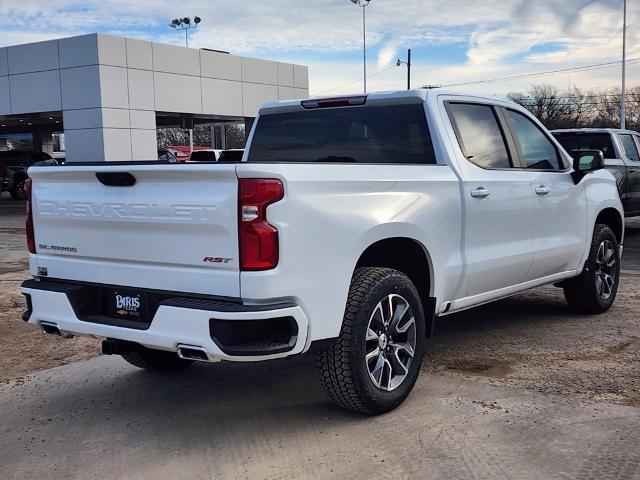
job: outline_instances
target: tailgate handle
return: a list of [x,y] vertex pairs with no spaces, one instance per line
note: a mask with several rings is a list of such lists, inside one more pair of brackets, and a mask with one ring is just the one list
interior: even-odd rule
[[135,185],[136,179],[134,176],[127,172],[96,172],[96,177],[103,185],[110,186],[127,187]]

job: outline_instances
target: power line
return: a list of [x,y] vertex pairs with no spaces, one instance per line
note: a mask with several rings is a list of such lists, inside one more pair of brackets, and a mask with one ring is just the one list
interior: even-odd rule
[[[620,60],[608,62],[553,70],[527,74],[518,75],[471,81],[446,84],[425,85],[421,88],[444,88],[478,84],[493,83],[511,80],[541,76],[553,75],[563,73],[578,71],[585,71],[606,68],[611,68],[622,63]],[[363,78],[357,79],[317,93],[319,95],[361,82]],[[369,78],[376,76],[394,68],[396,64],[366,76]],[[627,59],[627,63],[635,63],[640,61],[640,57]]]
[[[364,78],[359,78],[359,79],[349,82],[320,92],[319,91],[317,95],[321,95],[321,94],[339,89],[353,84],[361,82]],[[367,75],[367,78],[370,78],[385,72],[393,68],[397,68],[395,64],[392,65],[382,70],[373,73],[369,75]]]
[[[621,64],[621,61],[614,61],[608,62],[577,67],[566,68],[540,72],[527,74],[518,75],[473,81],[453,83],[440,85],[440,87],[449,87],[469,85],[491,83],[540,76],[551,75],[576,71],[583,71],[604,68],[609,68]],[[640,57],[629,59],[628,58],[627,63],[640,61]]]

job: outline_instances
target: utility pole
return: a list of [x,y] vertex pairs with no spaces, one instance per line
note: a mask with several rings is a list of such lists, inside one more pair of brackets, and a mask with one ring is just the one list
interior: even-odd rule
[[396,64],[397,66],[401,66],[403,64],[407,65],[407,90],[411,90],[411,49],[407,49],[407,61],[404,61],[400,59],[397,60]]
[[620,124],[622,129],[626,129],[626,27],[627,1],[623,0],[623,44],[622,67],[622,81],[621,104],[620,112],[621,116],[621,120]]
[[407,58],[408,58],[407,63],[407,90],[411,90],[411,49],[408,49],[408,53]]

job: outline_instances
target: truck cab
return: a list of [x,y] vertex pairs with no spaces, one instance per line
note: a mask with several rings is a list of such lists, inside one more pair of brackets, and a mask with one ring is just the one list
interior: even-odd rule
[[588,128],[572,129],[553,130],[552,133],[568,152],[578,149],[594,149],[601,150],[604,155],[606,168],[614,175],[616,181],[626,217],[640,216],[640,133],[631,130]]

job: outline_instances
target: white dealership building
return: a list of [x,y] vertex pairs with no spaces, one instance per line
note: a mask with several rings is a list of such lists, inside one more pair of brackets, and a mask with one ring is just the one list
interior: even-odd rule
[[186,48],[135,39],[99,34],[80,36],[0,48],[0,138],[4,138],[5,148],[7,135],[32,134],[34,150],[52,151],[52,132],[65,132],[66,161],[125,161],[152,160],[157,158],[156,128],[172,126],[186,128],[198,123],[251,122],[262,103],[275,100],[306,98],[308,94],[308,70],[305,66],[238,56],[214,50]]

